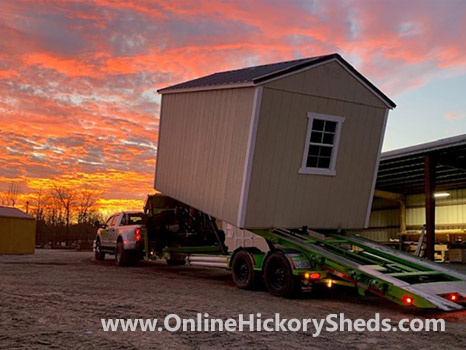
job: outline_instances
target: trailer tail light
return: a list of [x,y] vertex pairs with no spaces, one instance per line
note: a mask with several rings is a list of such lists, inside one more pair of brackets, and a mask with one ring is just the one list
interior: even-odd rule
[[304,274],[304,278],[307,279],[311,279],[313,280],[320,279],[320,273],[311,273],[307,272]]
[[334,280],[330,279],[326,281],[328,282],[326,283],[328,288],[331,288],[333,285],[333,281]]
[[409,296],[405,295],[402,300],[403,300],[403,303],[407,305],[412,305],[413,303],[413,298]]
[[455,293],[452,293],[448,295],[447,294],[446,298],[451,301],[453,302],[457,302],[460,301],[460,297],[459,295]]
[[136,228],[135,231],[135,239],[136,241],[140,241],[141,239],[141,230],[140,228]]

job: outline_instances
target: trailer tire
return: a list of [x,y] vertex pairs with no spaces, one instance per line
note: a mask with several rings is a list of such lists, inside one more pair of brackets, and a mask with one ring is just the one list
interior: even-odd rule
[[233,280],[238,288],[242,289],[251,290],[256,289],[259,283],[257,274],[254,270],[252,260],[250,254],[245,250],[240,250],[234,255],[231,266],[232,266],[232,274]]
[[273,252],[266,258],[264,269],[264,281],[267,289],[272,295],[289,298],[296,297],[299,293],[299,284],[296,277],[293,275],[290,263],[285,255],[280,252]]

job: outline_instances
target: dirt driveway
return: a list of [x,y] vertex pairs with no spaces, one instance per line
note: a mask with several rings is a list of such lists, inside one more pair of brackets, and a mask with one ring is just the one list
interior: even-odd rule
[[[97,264],[90,253],[50,250],[38,250],[34,256],[0,256],[0,348],[10,349],[21,348],[144,349],[149,348],[160,349],[217,348],[300,349],[306,348],[327,349],[349,348],[366,349],[440,349],[466,349],[466,312],[444,314],[433,312],[409,311],[377,297],[360,297],[346,289],[334,289],[329,295],[312,298],[308,297],[298,300],[287,300],[274,297],[263,291],[252,292],[239,290],[234,287],[229,273],[223,270],[187,267],[175,267],[158,264],[141,263],[138,267],[117,268],[110,259]],[[424,317],[431,318],[443,317],[446,321],[446,332],[403,333],[399,332],[322,332],[319,337],[312,337],[312,332],[237,332],[233,333],[205,332],[103,332],[100,318],[162,318],[174,312],[181,317],[193,318],[200,312],[218,318],[238,318],[238,314],[262,313],[262,318],[273,317],[276,312],[283,318],[323,318],[332,313],[344,313],[347,318],[373,318],[376,312],[380,312],[382,318],[391,318],[394,325],[402,318]]]

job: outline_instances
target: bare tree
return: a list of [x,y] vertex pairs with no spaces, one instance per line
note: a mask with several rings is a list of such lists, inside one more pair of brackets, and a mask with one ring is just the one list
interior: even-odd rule
[[16,183],[11,182],[7,190],[1,194],[0,200],[2,205],[7,206],[15,207],[17,203],[19,195],[19,185]]
[[77,215],[77,219],[78,223],[89,223],[92,215],[95,211],[95,206],[100,195],[100,193],[94,190],[83,189],[82,191],[77,194],[76,203]]
[[74,190],[68,187],[54,185],[53,190],[54,197],[59,201],[61,205],[64,212],[64,216],[66,225],[66,244],[68,244],[69,232],[72,211],[75,207],[77,194]]
[[45,219],[45,212],[46,200],[45,195],[42,188],[40,190],[35,193],[35,198],[33,202],[32,203],[34,216],[35,216],[37,220],[41,221]]

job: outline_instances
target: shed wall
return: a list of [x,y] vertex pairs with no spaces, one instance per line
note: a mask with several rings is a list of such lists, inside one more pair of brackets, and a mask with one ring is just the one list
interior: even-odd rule
[[35,247],[35,220],[18,218],[0,217],[0,254],[33,254]]
[[162,96],[161,124],[159,136],[155,188],[165,194],[223,220],[235,224],[237,220],[251,117],[254,97],[254,88],[238,88],[221,90],[168,94]]
[[[374,171],[378,156],[380,141],[383,134],[386,108],[381,101],[336,63],[330,63],[320,67],[275,81],[264,86],[261,109],[259,119],[244,227],[250,228],[273,227],[299,227],[307,225],[313,228],[364,228],[373,183]],[[298,174],[303,154],[308,121],[307,112],[313,112],[346,117],[342,129],[336,165],[336,176]]]

